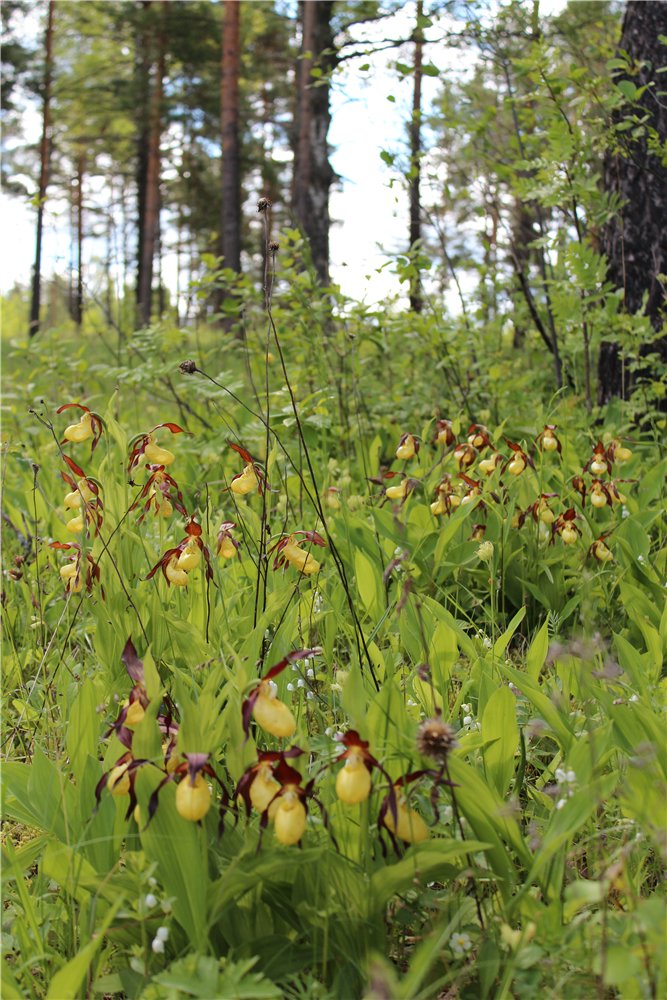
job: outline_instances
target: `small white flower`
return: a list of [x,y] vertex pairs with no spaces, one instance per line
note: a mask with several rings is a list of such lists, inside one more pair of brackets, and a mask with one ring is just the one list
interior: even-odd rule
[[637,560],[640,564],[644,564],[645,562],[645,557],[641,554],[637,556]]
[[485,648],[489,649],[492,647],[492,643],[491,639],[487,636],[483,636],[483,644]]
[[555,772],[555,779],[558,784],[564,783],[567,779],[565,770],[561,768],[557,768]]
[[311,661],[309,658],[305,658],[302,662],[303,663],[303,667],[307,670],[310,666]]
[[624,519],[628,517],[630,512],[629,511],[624,505],[622,508],[621,516]]
[[148,879],[148,884],[152,889],[156,888],[158,884],[156,878],[152,876],[151,875]]
[[468,934],[459,932],[452,935],[449,941],[449,945],[454,955],[460,957],[470,950],[472,947],[472,942]]
[[151,946],[153,952],[157,954],[164,953],[165,949],[164,941],[156,936],[153,940]]
[[467,714],[471,712],[471,705],[469,704],[462,704],[461,706],[461,710],[462,712]]
[[295,692],[295,686],[292,682],[288,682],[286,686],[286,689],[291,692]]
[[566,773],[565,779],[569,784],[575,783],[577,779],[576,774],[573,770],[568,770]]
[[297,682],[297,687],[299,688],[303,688],[306,686],[306,682],[303,678],[299,678]]
[[315,694],[311,691],[307,691],[306,696],[307,700],[314,700],[315,698]]
[[269,683],[269,688],[271,692],[271,695],[274,696],[277,694],[278,689],[277,685],[273,680],[269,680],[268,685]]
[[298,672],[299,668],[299,666],[297,663],[293,663],[291,666],[292,673],[293,672]]
[[156,929],[155,939],[164,942],[168,939],[169,935],[169,928],[165,926],[161,926]]
[[566,798],[562,798],[557,801],[555,806],[556,810],[561,810],[565,805],[567,801],[567,799]]
[[417,706],[417,702],[410,698],[407,701],[407,706],[410,707],[415,707]]
[[473,717],[469,715],[465,715],[463,719],[463,725],[466,726],[470,725],[473,721]]
[[310,668],[307,671],[307,677],[310,679],[314,679],[315,676],[314,669]]
[[328,726],[325,730],[325,735],[328,737],[332,737],[335,731],[334,727],[330,726]]
[[631,696],[630,695],[629,702],[631,703],[635,703],[639,702],[639,697],[636,693]]
[[147,908],[151,909],[157,906],[158,901],[156,897],[153,893],[148,893],[145,897],[144,903]]

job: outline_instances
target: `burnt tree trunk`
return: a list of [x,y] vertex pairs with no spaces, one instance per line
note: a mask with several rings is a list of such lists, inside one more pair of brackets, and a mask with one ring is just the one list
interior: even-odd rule
[[312,2],[299,3],[302,28],[301,53],[297,70],[296,136],[291,204],[295,221],[309,242],[313,263],[319,279],[324,284],[329,284],[329,193],[334,174],[329,161],[328,134],[331,119],[329,77],[336,64],[336,58],[331,20],[333,8],[333,0],[319,0]]
[[[664,45],[659,40],[660,35],[667,35],[667,4],[654,0],[630,0],[626,6],[620,46],[638,70],[630,76],[620,72],[615,81],[627,79],[637,87],[646,89],[639,99],[638,116],[645,119],[641,136],[629,140],[626,147],[607,156],[604,173],[607,192],[619,195],[623,201],[621,209],[608,223],[603,233],[603,246],[608,262],[608,277],[616,287],[624,290],[624,309],[631,313],[641,312],[646,295],[645,312],[657,332],[662,328],[666,298],[657,275],[667,273],[667,166],[661,162],[654,143],[652,149],[647,137],[652,129],[662,144],[667,140],[667,102],[658,95],[664,88],[664,74],[659,72],[666,62]],[[598,401],[601,405],[617,395],[625,399],[630,393],[636,376],[628,367],[636,358],[624,355],[618,343],[605,342],[601,345],[598,368]],[[667,337],[663,336],[655,343],[647,346],[647,350],[657,350],[663,361],[667,363]],[[619,114],[629,113],[626,107]]]
[[[410,247],[418,256],[421,237],[421,214],[420,191],[421,167],[421,105],[423,42],[422,22],[423,18],[423,0],[417,0],[417,22],[413,37],[415,45],[414,64],[412,113],[409,130],[410,150],[409,192],[410,212],[409,239]],[[414,312],[421,313],[423,305],[419,267],[416,258],[412,263],[415,273],[410,282],[410,291],[409,295],[410,307]]]
[[241,206],[239,123],[240,32],[240,16],[241,4],[236,0],[224,0],[223,10],[221,62],[221,141],[222,163],[221,251],[224,265],[240,274],[241,266]]
[[53,72],[53,30],[55,6],[55,0],[50,0],[48,7],[45,40],[45,58],[44,69],[42,131],[40,147],[40,174],[39,178],[34,268],[33,272],[29,326],[29,337],[35,336],[39,330],[41,291],[41,268],[44,210],[50,167],[51,137],[51,88]]

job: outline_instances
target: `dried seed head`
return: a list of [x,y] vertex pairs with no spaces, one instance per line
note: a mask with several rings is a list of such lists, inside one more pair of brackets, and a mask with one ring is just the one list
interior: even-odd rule
[[180,371],[184,374],[194,374],[197,370],[197,366],[195,361],[189,359],[182,362],[179,366]]
[[272,241],[268,243],[268,248],[271,253],[275,253],[279,250],[280,246],[278,242],[276,241]]
[[257,211],[260,213],[264,212],[271,207],[271,202],[267,197],[263,197],[259,199],[257,206]]
[[449,753],[458,745],[453,728],[447,724],[443,722],[438,711],[435,717],[424,721],[418,729],[416,742],[417,748],[422,755],[429,757],[440,763],[444,763]]

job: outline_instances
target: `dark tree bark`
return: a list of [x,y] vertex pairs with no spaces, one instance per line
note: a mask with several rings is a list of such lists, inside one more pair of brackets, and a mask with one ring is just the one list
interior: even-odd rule
[[86,158],[82,148],[77,157],[77,177],[75,207],[76,211],[76,237],[77,247],[76,258],[77,264],[76,268],[77,276],[76,289],[73,302],[73,318],[77,327],[81,327],[83,316],[83,241],[84,237],[83,230],[83,183]]
[[[333,0],[319,0],[312,2],[299,3],[302,28],[301,55],[297,69],[296,137],[291,205],[295,221],[310,243],[313,265],[322,284],[329,284],[329,193],[334,174],[330,163],[327,137],[331,119],[329,77],[336,63],[333,32],[331,24]],[[318,70],[317,76],[313,77],[312,70]]]
[[[624,290],[624,308],[631,313],[640,313],[646,295],[645,312],[657,332],[661,329],[666,301],[664,289],[657,276],[667,272],[667,168],[647,140],[648,131],[653,129],[663,144],[667,139],[667,102],[658,93],[664,90],[665,74],[658,71],[666,63],[664,46],[659,40],[660,35],[667,35],[667,5],[659,0],[630,0],[626,6],[620,46],[639,70],[629,78],[638,88],[647,87],[639,101],[639,114],[646,117],[643,135],[631,140],[626,150],[607,157],[605,165],[605,185],[608,191],[621,196],[623,204],[619,212],[607,225],[603,234],[603,245],[608,261],[608,276],[615,286]],[[624,357],[618,344],[605,341],[601,346],[598,369],[598,401],[601,405],[616,396],[627,397],[633,386],[633,373],[626,368],[626,363],[636,359]],[[648,347],[658,352],[667,363],[667,336]]]
[[138,101],[136,178],[137,192],[137,227],[136,298],[138,310],[143,284],[143,264],[142,249],[144,245],[146,196],[148,169],[148,155],[150,136],[149,109],[150,93],[151,39],[148,22],[151,0],[143,0],[141,15],[141,26],[137,31],[135,43],[135,67]]
[[[415,45],[412,114],[409,127],[410,153],[409,193],[410,211],[409,241],[411,249],[418,252],[421,238],[421,213],[420,190],[421,168],[421,104],[423,41],[423,31],[421,25],[423,14],[423,0],[417,0],[417,21],[413,37]],[[416,273],[410,283],[409,301],[411,310],[418,313],[422,311],[421,279],[417,263],[414,260],[412,266],[416,268]]]
[[39,332],[41,289],[41,267],[44,209],[50,169],[51,137],[51,88],[53,72],[53,32],[55,5],[55,0],[50,0],[48,7],[45,40],[45,55],[43,93],[42,133],[40,147],[40,171],[38,193],[37,220],[35,247],[35,257],[33,274],[29,326],[29,337],[35,336]]
[[221,126],[222,182],[221,252],[224,265],[240,274],[241,266],[241,206],[239,114],[240,40],[240,17],[241,3],[236,0],[224,0],[223,10],[221,62]]
[[144,220],[141,244],[139,248],[140,268],[138,294],[138,318],[140,326],[146,326],[150,323],[152,298],[153,268],[159,228],[161,150],[163,86],[165,68],[165,28],[164,17],[167,3],[162,3],[160,13],[160,22],[156,38],[157,56],[154,79],[150,97],[148,142],[144,200]]

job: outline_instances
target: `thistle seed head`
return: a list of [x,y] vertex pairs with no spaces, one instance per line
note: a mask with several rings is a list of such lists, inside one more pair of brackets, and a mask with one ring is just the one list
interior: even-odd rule
[[422,755],[429,757],[439,763],[444,764],[450,752],[458,745],[453,728],[442,720],[438,711],[435,717],[425,720],[418,729],[416,742],[417,748]]

